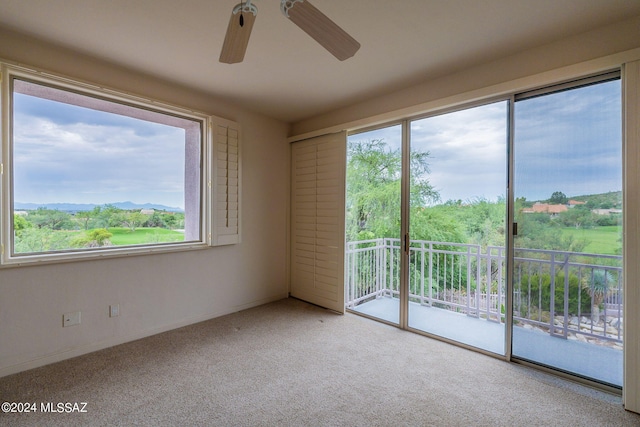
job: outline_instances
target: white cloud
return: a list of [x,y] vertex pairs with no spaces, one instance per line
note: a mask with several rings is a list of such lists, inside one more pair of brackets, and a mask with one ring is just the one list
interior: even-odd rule
[[[114,119],[111,114],[82,109],[81,121],[66,119],[58,121],[55,112],[35,114],[26,107],[24,112],[17,108],[14,123],[14,192],[16,201],[39,203],[50,202],[87,203],[101,204],[129,200],[139,203],[155,203],[184,207],[184,130],[177,128],[118,116]],[[79,107],[64,106],[69,109],[79,109]]]
[[[571,196],[621,190],[621,117],[620,80],[516,102],[515,110],[515,139],[514,143],[516,196],[534,200],[546,199],[556,190]],[[416,120],[411,122],[411,149],[430,152],[430,173],[427,180],[440,192],[442,201],[459,199],[466,200],[480,197],[493,200],[500,196],[506,196],[507,162],[507,112],[506,101]],[[400,126],[359,134],[363,139],[383,138],[394,147],[399,147],[401,136]]]
[[506,129],[507,119],[505,102],[492,104],[423,119],[412,123],[412,149],[429,152],[431,156],[429,181],[440,193],[442,201],[462,199],[468,200],[480,197],[493,200],[500,196],[505,196],[506,188]]

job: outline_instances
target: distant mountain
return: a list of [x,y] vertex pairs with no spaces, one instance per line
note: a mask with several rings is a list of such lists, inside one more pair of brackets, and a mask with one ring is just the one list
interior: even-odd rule
[[622,191],[613,191],[611,192],[596,194],[586,195],[571,197],[572,200],[587,202],[591,202],[594,207],[601,208],[622,208]]
[[33,203],[22,203],[18,202],[14,203],[14,210],[34,210],[39,208],[43,208],[69,212],[88,211],[92,210],[97,206],[111,205],[124,210],[150,209],[173,212],[184,212],[181,208],[149,203],[142,204],[138,204],[128,201],[98,205],[94,204],[59,203],[45,203],[41,204]]

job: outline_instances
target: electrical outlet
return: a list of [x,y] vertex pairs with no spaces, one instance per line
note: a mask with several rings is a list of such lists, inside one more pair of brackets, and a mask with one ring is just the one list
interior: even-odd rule
[[80,324],[81,322],[81,312],[79,311],[77,312],[73,312],[64,314],[63,317],[63,327],[66,327]]
[[118,317],[119,315],[119,304],[114,304],[116,305],[110,305],[109,308],[109,317]]

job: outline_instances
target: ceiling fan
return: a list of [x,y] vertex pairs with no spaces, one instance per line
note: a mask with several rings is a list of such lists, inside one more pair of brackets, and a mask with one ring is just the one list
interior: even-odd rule
[[[282,13],[337,58],[342,61],[353,56],[360,47],[359,43],[325,15],[306,0],[281,0],[281,9]],[[252,0],[248,0],[235,6],[232,12],[219,60],[223,63],[238,63],[243,61],[254,22],[257,15],[257,7],[252,4]]]

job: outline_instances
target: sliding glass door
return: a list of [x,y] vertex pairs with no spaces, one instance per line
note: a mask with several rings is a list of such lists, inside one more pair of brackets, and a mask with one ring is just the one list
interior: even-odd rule
[[[401,324],[401,260],[404,253],[408,253],[408,313],[405,326],[499,354],[504,354],[504,312],[506,292],[505,248],[507,137],[507,100],[351,135],[348,140],[346,206],[346,308],[395,324]],[[409,227],[408,252],[401,231],[402,175],[408,175]],[[408,174],[403,174],[403,125],[411,145],[405,161],[409,166]]]
[[507,138],[507,100],[410,122],[410,226],[408,327],[499,354],[504,354],[505,332],[504,324],[505,280],[505,250]]
[[346,199],[346,244],[345,265],[346,308],[394,324],[400,324],[401,212],[402,144],[402,125],[399,124],[366,132],[350,135],[347,144]]
[[617,387],[622,386],[623,309],[622,268],[622,187],[621,82],[617,72],[513,96],[509,99],[411,120],[349,136],[347,165],[346,308],[393,324],[503,356],[526,361]]
[[621,82],[616,74],[548,90],[517,96],[514,111],[514,187],[515,195],[514,214],[517,230],[514,239],[513,282],[513,356],[616,386],[622,386],[622,345],[623,341],[622,302],[622,150],[621,123]]

